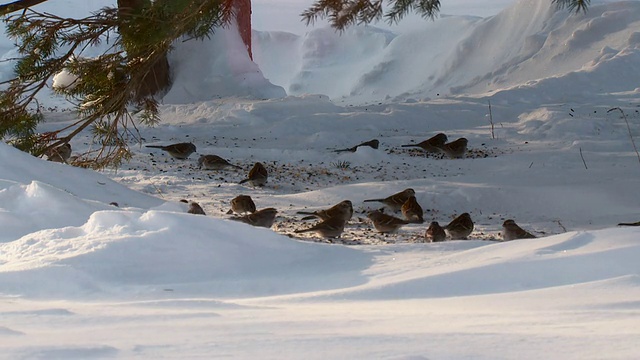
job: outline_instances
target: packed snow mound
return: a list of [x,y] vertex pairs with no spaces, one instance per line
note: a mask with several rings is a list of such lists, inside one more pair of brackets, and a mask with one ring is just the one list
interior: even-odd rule
[[[422,29],[396,35],[370,26],[353,27],[340,34],[331,29],[315,29],[302,36],[265,33],[258,33],[254,38],[255,59],[267,78],[284,87],[290,95],[309,93],[323,93],[335,100],[341,99],[352,103],[383,100],[391,98],[432,98],[445,95],[482,94],[524,86],[545,86],[545,81],[569,76],[578,81],[572,91],[579,93],[584,86],[599,85],[603,73],[611,74],[601,68],[617,67],[620,81],[608,82],[603,92],[633,91],[640,82],[637,61],[640,51],[640,2],[634,1],[599,4],[595,2],[586,13],[573,14],[557,7],[549,0],[521,0],[494,16],[484,18],[443,16],[435,21],[425,23]],[[357,66],[352,67],[354,59],[358,59]],[[277,57],[285,60],[281,62],[274,61]],[[446,32],[446,37],[435,36]]]
[[200,40],[193,39],[175,42],[173,51],[169,53],[169,61],[171,69],[173,82],[171,88],[163,98],[163,102],[175,104],[187,103],[217,99],[229,96],[247,97],[256,99],[273,98],[280,98],[286,96],[284,89],[269,82],[258,67],[250,58],[235,23],[231,23],[228,27],[218,29],[210,37]]
[[95,211],[82,226],[70,226],[33,232],[15,241],[0,245],[0,282],[3,295],[44,296],[66,297],[75,296],[107,296],[125,288],[151,294],[166,291],[177,291],[181,296],[210,294],[220,297],[269,295],[339,288],[363,283],[364,279],[358,274],[371,263],[371,256],[363,252],[344,247],[298,242],[264,228],[257,228],[234,221],[167,211],[115,210]]
[[[124,207],[132,207],[149,208],[161,205],[165,202],[157,198],[134,191],[112,180],[106,176],[91,170],[74,167],[59,163],[46,161],[14,148],[0,141],[0,166],[2,173],[0,180],[0,197],[5,200],[0,202],[0,206],[15,207],[24,207],[29,205],[29,201],[34,201],[42,194],[52,194],[47,189],[52,188],[52,192],[61,191],[79,198],[106,204],[115,202]],[[15,191],[19,188],[26,192],[22,201],[19,194],[22,190]],[[8,197],[13,197],[16,202],[8,202]],[[77,183],[76,179],[84,179]]]
[[359,287],[336,292],[330,296],[342,299],[389,299],[403,293],[403,298],[422,298],[471,296],[500,293],[511,293],[582,285],[589,286],[600,286],[607,282],[613,284],[622,282],[636,286],[640,285],[640,267],[636,260],[640,254],[639,230],[635,228],[625,229],[609,229],[594,231],[571,232],[539,239],[514,241],[475,247],[469,242],[457,242],[435,245],[444,250],[454,247],[458,250],[437,258],[420,259],[413,270],[401,273],[381,275],[378,280]]

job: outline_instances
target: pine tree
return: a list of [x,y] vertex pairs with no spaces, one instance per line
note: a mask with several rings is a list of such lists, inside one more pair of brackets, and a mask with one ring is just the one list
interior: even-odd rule
[[[38,156],[59,145],[65,143],[90,126],[95,136],[96,148],[80,159],[77,165],[100,167],[110,164],[117,165],[129,156],[128,139],[137,137],[137,123],[152,125],[158,122],[158,104],[153,95],[169,84],[167,56],[174,40],[184,36],[195,39],[209,36],[215,28],[228,24],[233,14],[233,0],[118,0],[118,8],[106,7],[82,19],[65,18],[27,8],[20,12],[5,18],[7,34],[17,42],[20,56],[15,65],[15,78],[0,84],[3,89],[0,93],[0,136],[17,147]],[[54,89],[74,103],[80,120],[71,126],[47,133],[36,133],[36,127],[43,119],[43,113],[36,99],[37,94],[54,75],[63,71],[76,81]],[[108,50],[96,57],[83,57],[89,47],[103,43],[109,44]],[[19,9],[24,0],[0,6],[0,14]],[[26,0],[31,4],[43,0]]]

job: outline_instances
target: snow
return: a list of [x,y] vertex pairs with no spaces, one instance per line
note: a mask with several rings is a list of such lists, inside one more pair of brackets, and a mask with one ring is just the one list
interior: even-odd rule
[[[635,227],[616,227],[616,223],[640,221],[638,182],[640,160],[630,140],[640,137],[640,1],[594,2],[587,13],[574,15],[555,9],[549,1],[443,2],[443,16],[432,22],[409,21],[397,27],[380,24],[350,28],[340,35],[322,24],[302,29],[277,17],[297,16],[306,5],[291,1],[254,1],[254,63],[244,53],[237,30],[223,28],[208,40],[179,42],[171,56],[174,85],[162,100],[160,126],[139,128],[143,143],[130,142],[134,157],[120,168],[98,172],[35,158],[0,142],[0,359],[180,358],[307,359],[636,359],[640,325],[640,231]],[[387,196],[411,186],[425,211],[426,224],[409,224],[390,236],[375,233],[365,213],[382,205],[362,200]],[[296,212],[323,209],[348,198],[356,211],[340,240],[293,232],[313,225]],[[272,229],[258,228],[228,219],[229,201],[239,194],[250,195],[260,209],[274,206],[279,214]],[[446,159],[399,146],[419,142],[441,132],[470,140],[466,159]],[[476,227],[469,240],[424,243],[424,233],[430,220],[445,224],[462,212],[470,212]],[[64,111],[64,100],[47,93],[38,101],[51,108],[39,130],[50,131],[77,121],[72,112]],[[198,152],[182,162],[144,144],[195,143]],[[197,168],[198,156],[216,153],[244,170],[203,171]],[[238,184],[257,160],[267,167],[270,177],[264,189]],[[502,242],[501,223],[509,217],[539,238]],[[86,13],[110,2],[65,1],[68,16]],[[88,131],[71,140],[74,156],[97,146]],[[333,152],[373,139],[381,140],[379,150],[360,146],[356,152]],[[182,199],[199,202],[208,216],[188,214]],[[1,38],[1,58],[16,56],[9,39]],[[0,63],[0,79],[11,78],[11,62]],[[50,2],[38,5],[54,12]]]

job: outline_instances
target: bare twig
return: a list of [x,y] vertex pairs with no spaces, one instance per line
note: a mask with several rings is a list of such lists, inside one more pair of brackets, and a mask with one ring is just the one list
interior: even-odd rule
[[491,138],[495,140],[494,124],[492,116],[492,109],[491,105],[490,100],[488,100],[489,116],[490,123],[491,127]]
[[588,169],[588,168],[585,160],[583,155],[581,147],[579,149],[580,155],[582,159],[583,163],[585,167],[585,169],[589,170]]
[[562,224],[560,220],[556,220],[556,222],[560,227],[563,231],[563,232],[567,232],[567,231],[566,227]]
[[640,154],[638,150],[631,132],[630,125],[626,116],[626,115],[623,110],[619,107],[615,107],[610,109],[606,112],[609,112],[617,110],[621,113],[624,120],[626,124],[629,136],[633,147],[636,153],[637,157],[640,163]]

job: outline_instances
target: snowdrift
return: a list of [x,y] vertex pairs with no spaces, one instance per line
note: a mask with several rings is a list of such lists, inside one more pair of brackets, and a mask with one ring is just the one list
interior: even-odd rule
[[[442,17],[433,22],[426,22],[420,30],[396,34],[370,26],[353,27],[340,34],[328,28],[310,30],[303,36],[281,33],[256,33],[254,37],[255,59],[266,77],[286,89],[288,94],[323,93],[338,101],[356,103],[413,98],[424,99],[453,95],[486,94],[516,87],[542,87],[536,91],[543,95],[547,86],[558,86],[564,77],[569,77],[567,92],[580,94],[584,88],[595,88],[603,92],[636,91],[640,82],[638,54],[640,50],[640,3],[634,1],[600,4],[595,2],[586,13],[573,14],[557,8],[548,0],[522,0],[489,18],[460,17]],[[616,81],[604,81],[603,76],[617,74]],[[347,66],[357,59],[357,68]],[[519,99],[525,99],[532,94],[526,93]]]

